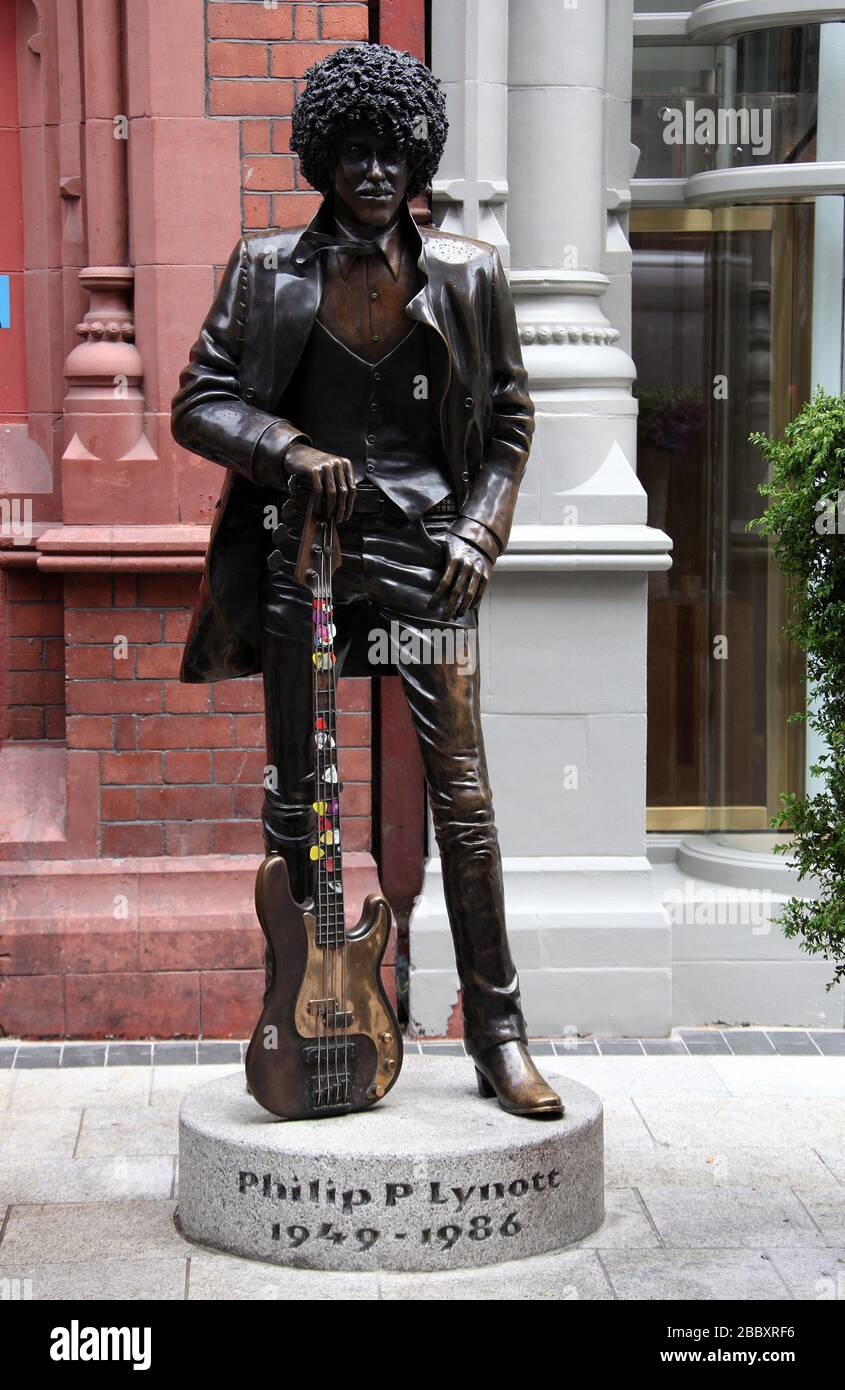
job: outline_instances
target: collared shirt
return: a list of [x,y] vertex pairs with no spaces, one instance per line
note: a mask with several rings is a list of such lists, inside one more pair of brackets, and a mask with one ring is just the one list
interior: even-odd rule
[[[379,250],[371,256],[347,255],[335,250],[327,256],[325,281],[318,319],[342,343],[367,361],[374,363],[393,350],[415,326],[404,310],[419,288],[419,275],[413,248],[403,234],[401,220],[398,216],[375,240]],[[340,238],[353,234],[336,218],[336,231]]]

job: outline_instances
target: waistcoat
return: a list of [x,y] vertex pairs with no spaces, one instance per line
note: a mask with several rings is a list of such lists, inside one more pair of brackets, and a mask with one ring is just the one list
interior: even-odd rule
[[356,483],[375,484],[414,520],[451,492],[451,481],[437,426],[436,407],[431,400],[429,355],[422,324],[418,322],[390,353],[371,364],[339,341],[321,322],[317,319],[278,410],[311,438],[313,447],[351,459]]

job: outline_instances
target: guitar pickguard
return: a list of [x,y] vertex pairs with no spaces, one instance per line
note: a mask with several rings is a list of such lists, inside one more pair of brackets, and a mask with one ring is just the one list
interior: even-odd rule
[[[345,970],[342,961],[343,949],[324,949],[316,943],[316,919],[309,913],[304,914],[303,920],[308,936],[308,956],[306,972],[298,993],[294,1013],[294,1026],[301,1037],[310,1041],[330,1034],[352,1039],[357,1034],[367,1035],[376,1045],[378,1064],[373,1083],[379,1096],[385,1094],[394,1081],[401,1062],[401,1039],[380,982],[380,962],[386,948],[390,927],[390,913],[386,900],[371,896],[367,901],[361,923],[347,938]],[[313,1006],[328,1001],[328,1018]],[[349,1018],[330,1027],[336,1013]]]

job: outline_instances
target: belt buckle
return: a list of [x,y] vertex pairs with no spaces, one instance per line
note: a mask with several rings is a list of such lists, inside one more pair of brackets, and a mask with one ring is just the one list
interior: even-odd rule
[[371,485],[363,486],[356,487],[356,502],[352,513],[358,512],[362,515],[383,515],[385,498],[384,494],[377,488]]

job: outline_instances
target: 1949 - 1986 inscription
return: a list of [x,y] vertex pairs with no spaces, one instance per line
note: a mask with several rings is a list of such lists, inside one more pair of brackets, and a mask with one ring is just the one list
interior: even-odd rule
[[[385,1182],[383,1192],[363,1188],[338,1188],[332,1181],[299,1179],[295,1174],[287,1183],[269,1174],[240,1169],[237,1179],[237,1193],[295,1205],[333,1207],[345,1217],[365,1207],[381,1206],[395,1211],[414,1195],[428,1206],[445,1208],[462,1218],[461,1223],[450,1221],[438,1227],[424,1227],[416,1232],[392,1230],[388,1233],[391,1239],[404,1240],[416,1234],[423,1245],[448,1251],[463,1237],[474,1241],[517,1236],[522,1227],[517,1210],[508,1211],[509,1200],[550,1191],[560,1186],[561,1170],[554,1169],[505,1182],[498,1181],[466,1186],[445,1186],[437,1180],[418,1185],[405,1180]],[[316,1220],[312,1225],[271,1222],[271,1238],[296,1250],[312,1239],[351,1244],[362,1253],[372,1248],[384,1233],[379,1226],[364,1226],[355,1230],[344,1229],[333,1222]],[[505,1207],[469,1215],[468,1207],[500,1202]]]

